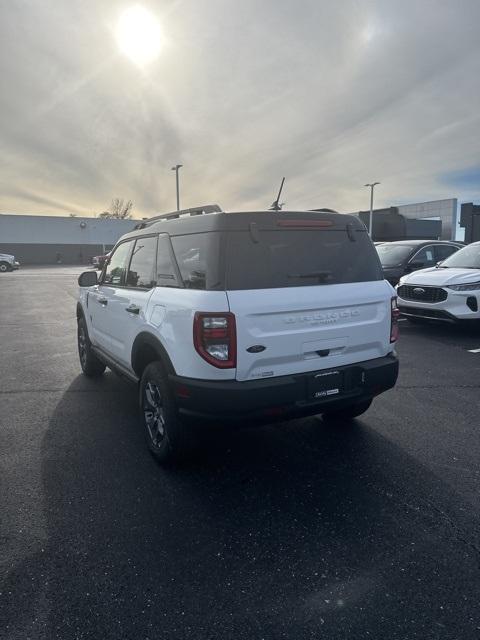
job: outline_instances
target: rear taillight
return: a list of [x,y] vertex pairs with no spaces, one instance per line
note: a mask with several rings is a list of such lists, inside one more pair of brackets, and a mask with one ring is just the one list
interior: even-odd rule
[[193,336],[195,348],[199,355],[210,364],[218,368],[236,368],[236,327],[234,314],[228,312],[214,313],[209,313],[197,312],[194,317]]
[[392,343],[397,341],[399,336],[399,327],[398,323],[400,312],[397,306],[397,297],[393,297],[391,300],[391,323],[390,342]]

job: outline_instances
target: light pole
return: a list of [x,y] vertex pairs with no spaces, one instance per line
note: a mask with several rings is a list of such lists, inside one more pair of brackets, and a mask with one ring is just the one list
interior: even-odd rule
[[375,186],[380,184],[380,182],[375,182],[373,183],[368,183],[363,186],[368,187],[370,187],[371,191],[370,205],[369,224],[369,235],[371,239],[372,237],[373,219],[373,206],[374,188]]
[[180,205],[179,186],[179,169],[184,165],[178,164],[171,168],[172,171],[175,171],[176,175],[176,191],[177,211],[181,210],[180,209]]

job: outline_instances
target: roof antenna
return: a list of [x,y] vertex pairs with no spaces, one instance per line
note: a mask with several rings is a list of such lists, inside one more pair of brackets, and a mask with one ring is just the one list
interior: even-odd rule
[[281,183],[277,198],[272,204],[269,209],[269,210],[274,211],[279,211],[281,210],[284,203],[280,203],[280,198],[283,187],[285,181],[285,177],[283,177]]

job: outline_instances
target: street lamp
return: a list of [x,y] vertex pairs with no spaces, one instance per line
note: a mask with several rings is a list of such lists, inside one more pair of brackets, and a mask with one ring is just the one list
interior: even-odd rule
[[176,193],[177,207],[177,211],[181,210],[180,209],[179,185],[179,169],[184,165],[178,164],[171,168],[172,171],[175,171],[176,175]]
[[370,187],[371,191],[370,205],[369,224],[369,234],[370,238],[372,238],[373,216],[373,204],[374,188],[375,186],[380,184],[380,182],[375,182],[373,183],[368,183],[364,185],[366,187]]

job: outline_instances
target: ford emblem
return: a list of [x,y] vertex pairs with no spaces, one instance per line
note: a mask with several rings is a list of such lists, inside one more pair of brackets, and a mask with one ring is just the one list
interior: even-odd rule
[[417,287],[413,289],[413,293],[416,295],[422,295],[426,293],[425,289],[420,287]]
[[254,345],[246,349],[248,353],[259,353],[265,350],[266,348],[265,346],[261,345]]

